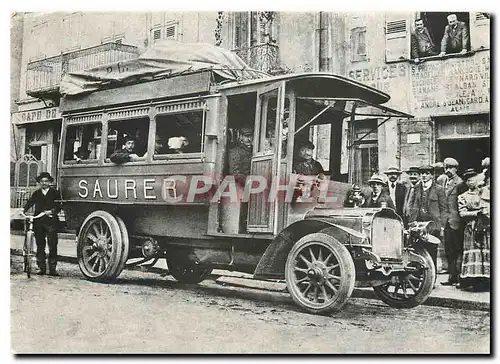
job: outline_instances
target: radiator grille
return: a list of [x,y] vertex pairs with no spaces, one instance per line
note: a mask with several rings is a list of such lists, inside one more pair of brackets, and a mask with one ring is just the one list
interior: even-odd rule
[[401,222],[395,219],[384,217],[374,217],[372,225],[372,239],[373,252],[383,258],[401,259],[402,255],[403,241],[403,228]]

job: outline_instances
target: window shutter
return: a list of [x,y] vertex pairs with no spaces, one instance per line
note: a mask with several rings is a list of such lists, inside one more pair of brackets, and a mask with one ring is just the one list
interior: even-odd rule
[[153,32],[153,41],[157,41],[157,40],[161,39],[161,29],[155,29]]
[[470,12],[470,36],[471,50],[490,49],[490,14],[483,12]]
[[176,29],[177,27],[176,25],[172,25],[167,27],[166,26],[165,38],[168,39],[173,39],[173,40],[177,39],[177,33]]
[[386,46],[385,50],[386,56],[386,62],[394,62],[409,59],[409,52],[408,19],[403,19],[401,16],[388,18],[387,16],[385,24]]

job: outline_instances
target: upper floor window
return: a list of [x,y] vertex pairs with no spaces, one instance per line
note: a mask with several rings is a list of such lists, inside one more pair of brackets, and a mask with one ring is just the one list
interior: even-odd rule
[[350,37],[351,59],[353,62],[358,61],[365,61],[367,58],[367,54],[366,31],[366,27],[357,27],[352,29],[351,28]]
[[62,52],[68,52],[73,51],[79,49],[81,45],[80,41],[82,29],[82,13],[76,12],[77,13],[72,13],[62,18]]
[[170,21],[165,23],[154,24],[151,29],[151,33],[150,35],[153,43],[163,39],[178,40],[179,28],[179,21]]
[[484,49],[490,49],[490,31],[489,14],[476,12],[472,13],[462,12],[417,12],[411,25],[409,16],[398,13],[387,13],[385,25],[386,43],[386,61],[391,62],[419,58],[436,57],[444,52],[446,57],[453,56],[457,54]]
[[100,24],[101,32],[101,43],[107,43],[109,42],[120,43],[124,40],[125,36],[125,30],[126,22],[122,14],[118,15],[115,13],[104,14],[103,23],[104,24]]
[[31,39],[33,40],[32,55],[31,60],[41,59],[46,57],[46,45],[48,33],[48,21],[36,21],[33,25],[31,32]]
[[271,42],[275,39],[273,37],[274,29],[273,25],[274,15],[272,12],[235,12],[233,19],[233,46],[235,49],[246,48]]

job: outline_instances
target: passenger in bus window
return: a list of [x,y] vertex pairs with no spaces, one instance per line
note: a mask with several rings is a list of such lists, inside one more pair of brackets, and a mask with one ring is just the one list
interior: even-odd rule
[[83,145],[79,147],[78,148],[74,153],[74,159],[75,159],[77,163],[79,163],[83,160],[85,160],[89,159],[91,152],[85,145]]
[[168,139],[168,146],[170,150],[169,154],[181,154],[185,153],[185,149],[189,144],[189,142],[187,138],[183,136],[179,136],[177,137],[172,137]]
[[124,140],[124,143],[121,149],[114,151],[110,157],[111,161],[116,164],[120,164],[131,161],[135,161],[140,159],[138,155],[134,153],[135,144],[135,140],[133,136],[127,135]]

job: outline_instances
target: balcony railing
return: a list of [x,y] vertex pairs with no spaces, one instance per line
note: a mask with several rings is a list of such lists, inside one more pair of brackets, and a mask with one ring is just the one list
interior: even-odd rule
[[72,52],[28,63],[27,70],[27,84],[26,91],[29,96],[39,97],[45,93],[57,92],[59,88],[60,82],[62,77],[65,72],[71,72],[88,69],[110,63],[136,58],[138,57],[138,47],[116,43],[107,43],[101,45]]
[[280,68],[279,54],[279,50],[278,46],[273,44],[266,43],[248,47],[250,48],[241,48],[233,50],[237,55],[251,67],[257,70],[264,71],[262,72],[272,73]]

